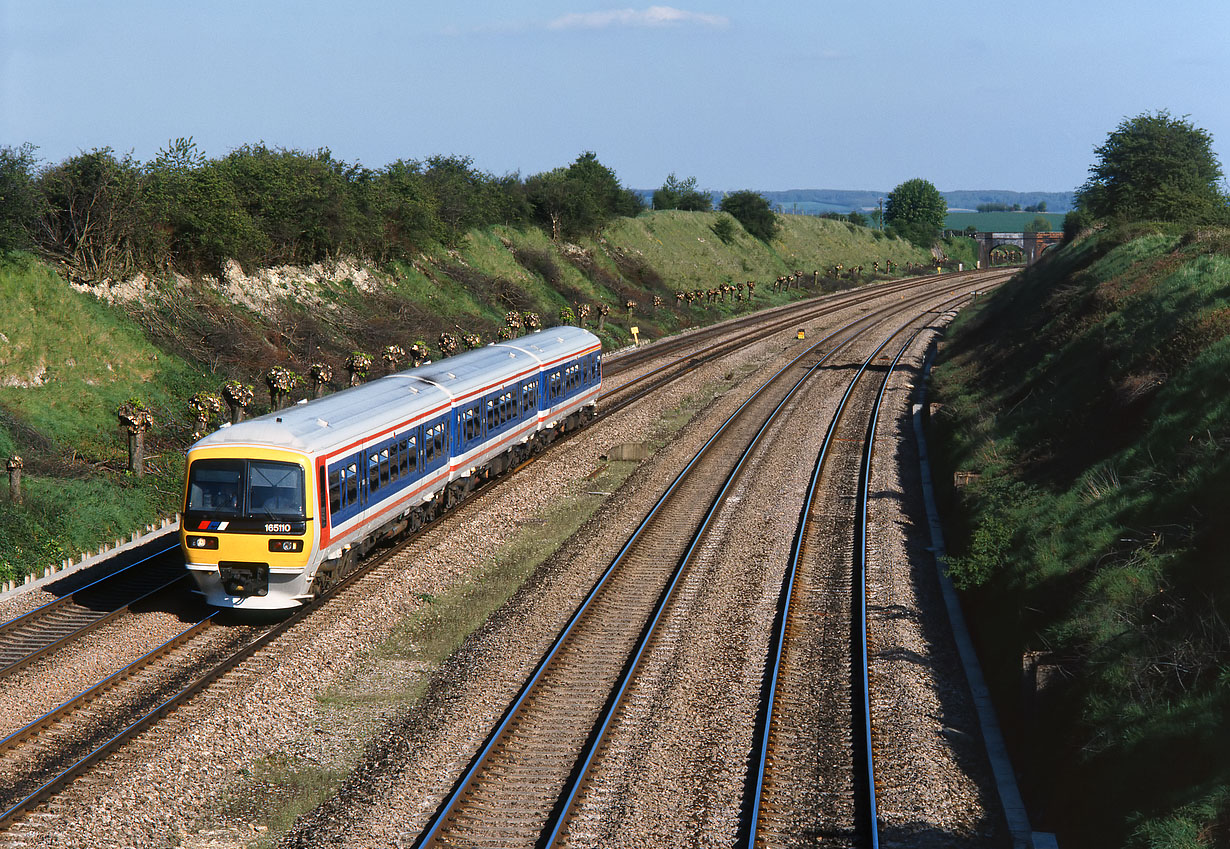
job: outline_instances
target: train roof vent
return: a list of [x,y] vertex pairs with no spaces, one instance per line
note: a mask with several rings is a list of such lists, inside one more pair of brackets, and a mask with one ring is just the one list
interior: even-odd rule
[[517,355],[516,352],[510,351],[508,355],[510,359],[515,359]]
[[456,380],[457,376],[455,373],[451,372],[447,372],[447,376],[451,379],[452,379]]
[[316,422],[320,427],[325,428],[329,426],[328,421],[317,417]]

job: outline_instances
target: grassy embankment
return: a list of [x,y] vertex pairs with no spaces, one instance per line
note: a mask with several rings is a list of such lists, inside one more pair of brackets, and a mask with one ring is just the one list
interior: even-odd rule
[[[185,403],[195,391],[218,391],[226,380],[237,379],[255,386],[257,414],[269,408],[261,373],[272,365],[286,365],[302,376],[316,360],[332,365],[335,386],[345,382],[345,355],[359,349],[378,358],[384,345],[425,341],[433,352],[441,331],[475,332],[490,341],[509,310],[538,311],[545,326],[557,323],[560,308],[582,302],[610,306],[601,335],[608,350],[630,342],[629,325],[639,325],[642,340],[814,293],[809,286],[786,293],[771,292],[772,279],[788,273],[831,267],[927,261],[926,252],[868,229],[802,216],[782,216],[783,233],[768,247],[737,228],[728,244],[711,231],[717,214],[666,212],[618,220],[598,238],[573,246],[555,244],[538,229],[493,228],[472,233],[456,251],[434,250],[413,263],[382,270],[375,289],[348,278],[269,284],[245,293],[251,305],[236,303],[217,280],[156,279],[140,299],[112,306],[73,290],[53,269],[21,256],[0,261],[0,455],[22,455],[24,502],[15,507],[0,487],[0,581],[19,577],[126,533],[175,510],[182,474],[182,452],[191,440],[192,422]],[[126,445],[113,412],[120,403],[135,396],[153,410],[155,426],[146,439],[150,473],[142,480],[124,472]],[[673,293],[750,280],[758,282],[754,301],[677,306]],[[653,308],[653,295],[663,298],[663,308]],[[638,303],[630,315],[625,305],[629,299]]]
[[[936,453],[954,470],[981,475],[951,498],[953,576],[968,588],[964,597],[1039,829],[1059,831],[1061,845],[1092,847],[1230,846],[1230,575],[1222,515],[1230,490],[1230,231],[1140,227],[1079,240],[994,295],[956,324],[936,372]],[[1023,658],[1040,665],[1039,688],[1022,687]]]

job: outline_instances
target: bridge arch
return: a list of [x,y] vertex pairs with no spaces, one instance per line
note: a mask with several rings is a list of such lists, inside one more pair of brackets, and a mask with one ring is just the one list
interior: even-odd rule
[[979,246],[979,259],[981,267],[989,267],[991,250],[998,246],[1009,245],[1020,247],[1025,257],[1026,265],[1032,265],[1045,250],[1061,242],[1064,234],[1057,232],[1026,233],[1000,232],[980,232],[973,235]]

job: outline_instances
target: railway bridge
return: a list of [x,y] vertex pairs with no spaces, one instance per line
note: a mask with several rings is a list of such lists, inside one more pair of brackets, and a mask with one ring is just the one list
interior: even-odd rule
[[973,235],[979,245],[979,261],[982,268],[990,268],[991,252],[996,246],[1013,245],[1021,248],[1027,265],[1033,264],[1045,250],[1060,243],[1063,237],[1063,232],[980,232]]

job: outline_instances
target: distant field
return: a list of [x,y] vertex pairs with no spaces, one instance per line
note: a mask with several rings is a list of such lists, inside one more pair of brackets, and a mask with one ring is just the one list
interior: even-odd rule
[[1058,231],[1062,230],[1065,213],[1000,212],[965,212],[963,213],[949,213],[945,220],[945,229],[962,230],[974,225],[980,232],[1022,232],[1025,226],[1039,216],[1047,218],[1052,224],[1052,230]]

